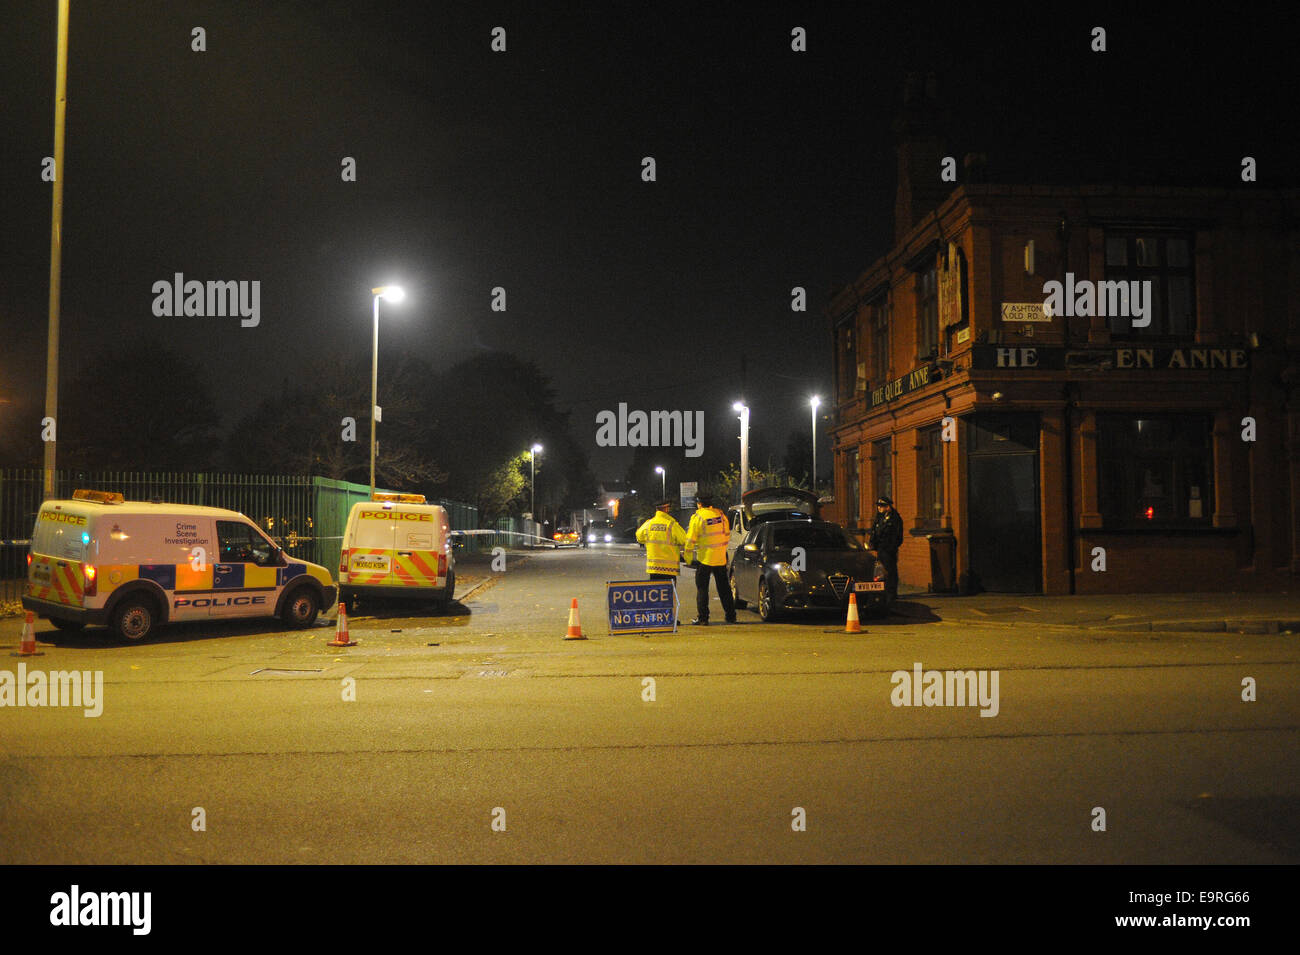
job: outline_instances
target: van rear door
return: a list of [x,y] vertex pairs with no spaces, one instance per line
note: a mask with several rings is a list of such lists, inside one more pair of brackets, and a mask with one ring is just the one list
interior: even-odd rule
[[34,598],[81,609],[85,603],[86,574],[90,537],[90,515],[61,506],[57,508],[42,508],[35,523],[29,554],[31,560],[28,570],[28,594]]
[[366,505],[357,510],[351,540],[344,543],[349,547],[347,564],[350,586],[384,587],[392,585],[396,530],[387,510],[377,505]]

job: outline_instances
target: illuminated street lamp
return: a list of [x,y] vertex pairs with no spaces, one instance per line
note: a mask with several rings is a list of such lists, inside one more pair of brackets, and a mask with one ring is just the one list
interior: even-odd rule
[[383,286],[372,289],[373,304],[372,389],[371,393],[369,470],[371,499],[375,492],[376,424],[379,414],[377,403],[377,364],[379,321],[379,302],[381,298],[394,303],[401,302],[405,297],[405,291],[399,286]]
[[665,469],[661,466],[655,466],[655,472],[661,476],[661,491],[663,496],[666,500],[666,474]]
[[742,401],[738,401],[733,404],[733,410],[739,412],[739,419],[741,423],[740,444],[741,442],[740,487],[742,499],[748,488],[748,449],[749,409]]
[[810,400],[812,419],[812,469],[810,481],[811,490],[816,493],[816,465],[817,461],[816,452],[816,432],[817,410],[820,404],[820,400],[819,396],[813,396]]
[[534,444],[530,449],[530,465],[531,469],[530,490],[530,513],[532,521],[536,521],[535,508],[535,455],[543,451],[543,447],[539,444]]

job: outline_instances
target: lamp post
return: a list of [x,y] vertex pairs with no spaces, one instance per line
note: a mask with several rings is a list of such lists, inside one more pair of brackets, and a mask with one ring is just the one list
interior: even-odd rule
[[373,303],[372,385],[371,396],[369,467],[370,493],[372,500],[375,492],[376,426],[378,413],[377,398],[377,364],[379,321],[379,302],[381,298],[394,303],[402,301],[406,295],[400,286],[382,286],[372,289]]
[[738,411],[741,425],[740,441],[741,447],[740,481],[741,497],[745,494],[748,488],[748,447],[749,409],[742,401],[738,401],[733,404],[733,410]]
[[59,0],[56,51],[54,138],[54,180],[52,186],[51,229],[51,248],[49,280],[47,351],[45,403],[45,418],[55,427],[49,441],[43,441],[43,499],[54,498],[58,404],[58,384],[63,216],[63,199],[68,38],[69,0]]
[[813,396],[810,401],[812,420],[812,470],[810,480],[810,486],[813,493],[816,493],[816,465],[817,461],[816,450],[816,431],[817,409],[820,404],[820,400],[819,396]]
[[534,444],[530,449],[530,465],[531,469],[530,490],[530,509],[531,519],[536,523],[535,506],[535,455],[544,449],[540,444]]
[[666,474],[665,469],[661,466],[656,466],[654,471],[661,476],[661,491],[662,495],[666,500]]

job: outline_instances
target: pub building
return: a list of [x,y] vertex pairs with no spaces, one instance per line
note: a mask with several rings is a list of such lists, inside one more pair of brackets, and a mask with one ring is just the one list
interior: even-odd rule
[[1300,489],[1300,244],[1300,191],[1242,184],[1234,188],[995,185],[980,176],[980,157],[967,157],[957,183],[940,182],[943,154],[919,107],[901,116],[894,247],[833,296],[827,312],[833,336],[835,389],[832,423],[836,493],[829,517],[865,536],[875,516],[877,496],[891,496],[908,532],[899,556],[901,582],[939,592],[1096,593],[1284,590],[1300,569],[1300,525],[1294,502]]

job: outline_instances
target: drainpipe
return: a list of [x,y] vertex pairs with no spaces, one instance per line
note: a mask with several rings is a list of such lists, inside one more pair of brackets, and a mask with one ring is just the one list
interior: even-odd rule
[[[1074,502],[1075,486],[1072,446],[1074,437],[1072,405],[1076,392],[1074,384],[1067,380],[1063,385],[1064,408],[1063,463],[1066,481],[1065,498],[1068,588],[1068,595],[1076,595],[1076,558],[1077,536]],[[1058,237],[1060,244],[1060,280],[1064,289],[1068,268],[1068,248],[1070,228],[1066,213],[1062,209],[1058,226]],[[1067,353],[1070,346],[1070,316],[1063,316],[1063,344]]]

